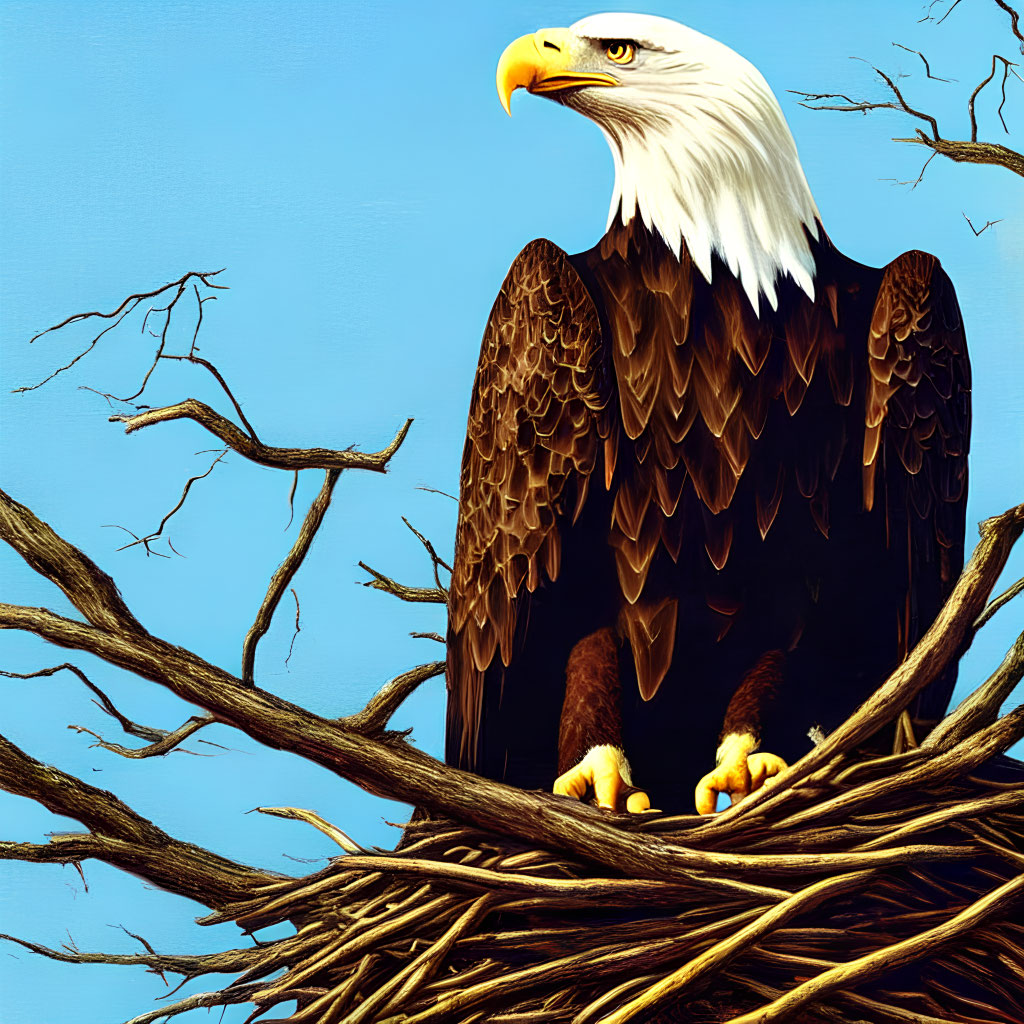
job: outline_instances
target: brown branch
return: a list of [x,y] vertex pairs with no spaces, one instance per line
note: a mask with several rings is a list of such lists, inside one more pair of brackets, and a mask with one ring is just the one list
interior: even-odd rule
[[362,586],[388,593],[404,601],[412,603],[434,603],[445,604],[447,600],[447,591],[440,587],[412,587],[399,583],[360,561],[358,566],[371,575],[373,579],[362,583]]
[[117,549],[119,552],[140,545],[144,547],[147,554],[157,554],[150,549],[150,544],[161,537],[164,529],[169,520],[184,506],[193,484],[209,476],[226,455],[229,449],[225,448],[217,456],[206,471],[191,477],[186,481],[181,495],[178,501],[170,511],[164,515],[155,531],[143,537],[137,537],[131,542]]
[[408,519],[403,516],[402,520],[408,528],[422,544],[431,559],[433,572],[437,589],[443,591],[447,599],[448,589],[442,584],[438,569],[443,568],[449,572],[453,572],[452,566],[438,555],[432,544],[428,539],[412,526]]
[[601,1024],[622,1024],[654,1009],[692,986],[709,973],[725,966],[770,933],[798,915],[814,908],[824,901],[860,888],[870,879],[872,872],[858,872],[820,881],[797,892],[788,899],[766,911],[754,921],[711,947],[603,1019]]
[[924,636],[907,658],[878,690],[848,719],[799,761],[736,805],[722,812],[707,829],[721,829],[732,821],[757,809],[761,814],[796,793],[796,784],[839,755],[849,751],[901,713],[918,693],[938,676],[952,657],[959,655],[973,634],[973,625],[1002,570],[1013,544],[1024,530],[1024,504],[981,523],[981,538],[947,601]]
[[1020,14],[1004,0],[995,0],[995,3],[1008,14],[1011,20],[1011,30],[1019,42],[1021,53],[1024,54],[1024,35],[1021,30],[1020,25]]
[[[142,759],[165,755],[175,750],[178,745],[203,728],[215,721],[214,716],[208,715],[191,716],[186,722],[157,741],[143,748],[131,748],[105,740],[97,733],[85,727],[77,725],[69,725],[68,728],[80,733],[85,733],[94,737],[97,742],[91,745],[130,759]],[[181,750],[180,752],[202,756],[193,751]]]
[[900,773],[878,779],[829,799],[815,803],[785,820],[785,827],[802,826],[815,819],[838,815],[846,819],[857,807],[897,791],[912,792],[925,786],[932,786],[957,776],[964,775],[1005,750],[1024,735],[1024,704],[987,728],[967,737],[963,741]]
[[975,630],[979,629],[991,619],[994,614],[1010,601],[1024,591],[1024,578],[1021,578],[1003,593],[990,601],[974,624]]
[[[1024,177],[1024,155],[1001,145],[979,141],[975,105],[978,95],[995,77],[997,61],[1003,61],[1001,97],[997,112],[1004,130],[1009,132],[1002,112],[1006,102],[1006,86],[1009,73],[1021,78],[1015,69],[1017,65],[994,53],[991,73],[974,89],[967,103],[971,132],[969,141],[942,138],[935,117],[909,105],[893,79],[879,68],[870,65],[895,97],[895,101],[874,101],[850,98],[847,94],[788,90],[800,98],[800,103],[808,109],[866,113],[880,109],[896,110],[928,123],[932,134],[918,130],[913,138],[898,138],[893,141],[925,145],[933,151],[932,155],[942,155],[954,161],[984,164],[1003,167]],[[1018,19],[1015,12],[1001,0],[995,1],[1011,15],[1013,31],[1020,38]],[[929,78],[934,78],[922,53],[899,44],[893,44],[921,56]],[[957,0],[939,21],[943,21],[958,4]]]
[[781,1019],[837,990],[855,987],[882,974],[918,960],[993,917],[1003,914],[1019,903],[1024,892],[1024,875],[1019,875],[995,889],[946,922],[911,938],[891,944],[876,952],[837,966],[799,985],[761,1009],[734,1018],[729,1024],[764,1024]]
[[93,319],[112,320],[111,324],[94,337],[86,349],[68,363],[52,373],[42,381],[36,384],[15,389],[15,393],[35,390],[59,374],[69,369],[95,348],[102,337],[117,326],[146,299],[154,298],[173,288],[178,289],[178,296],[183,291],[189,281],[194,278],[210,289],[227,290],[227,286],[211,283],[210,279],[223,272],[223,269],[211,272],[189,272],[177,280],[161,286],[151,291],[130,295],[115,309],[106,313],[99,311],[74,314],[34,335],[29,342],[31,344],[48,334],[56,332],[70,325]]
[[95,745],[129,758],[143,758],[168,753],[186,738],[205,726],[214,722],[213,715],[191,716],[183,725],[172,731],[149,727],[132,721],[120,712],[103,690],[90,680],[81,669],[69,663],[27,673],[18,673],[0,670],[0,677],[27,679],[52,676],[58,671],[67,670],[77,676],[99,699],[92,702],[118,721],[125,733],[150,741],[150,745],[143,748],[129,748],[105,741],[93,731],[77,725],[69,725],[68,728],[94,736],[99,741]]
[[1024,176],[1024,155],[1001,145],[988,143],[939,139],[931,139],[919,132],[914,138],[898,138],[893,141],[926,145],[937,153],[954,161],[999,166],[1003,167],[1020,176]]
[[193,1009],[226,1006],[250,1002],[253,996],[261,987],[259,982],[218,991],[194,994],[173,1004],[166,1004],[159,1008],[133,1018],[125,1024],[152,1024],[156,1021],[178,1015]]
[[1005,133],[1009,131],[1002,113],[1006,100],[1006,81],[1012,67],[1017,66],[1005,58],[995,53],[992,58],[992,68],[990,74],[984,79],[979,84],[974,90],[968,100],[968,111],[971,130],[971,142],[977,142],[978,129],[975,111],[975,105],[977,97],[987,84],[995,77],[997,61],[1002,61],[1004,66],[1001,90],[1001,101],[997,111]]
[[248,896],[256,886],[273,880],[277,876],[235,862],[170,836],[110,793],[87,784],[65,772],[34,760],[0,735],[0,789],[35,800],[54,813],[78,820],[91,829],[92,835],[53,836],[47,845],[4,843],[0,855],[6,859],[67,862],[77,862],[86,858],[100,859],[146,878],[163,888],[214,907]]
[[996,720],[1000,708],[1024,676],[1024,633],[1022,633],[1008,652],[1001,664],[985,683],[962,701],[955,710],[938,723],[921,745],[925,748],[933,747],[940,749],[968,739],[973,734]]
[[144,629],[127,608],[114,581],[79,550],[65,541],[31,511],[0,490],[0,539],[10,545],[34,571],[57,585],[85,618],[99,628],[144,634]]
[[302,821],[313,826],[338,845],[347,853],[356,854],[362,854],[366,853],[365,849],[356,844],[346,833],[314,812],[304,809],[292,807],[256,807],[256,812],[285,819]]
[[80,668],[70,663],[63,663],[59,665],[26,673],[16,673],[0,669],[0,676],[17,679],[28,679],[48,677],[62,671],[69,671],[79,678],[79,680],[100,699],[92,701],[106,713],[117,720],[126,733],[153,742],[159,741],[168,735],[167,731],[153,728],[133,722],[119,711],[102,689],[92,682]]
[[929,62],[921,51],[916,50],[899,43],[893,42],[893,46],[915,54],[919,56],[923,63],[925,68],[927,78],[945,83],[949,83],[956,80],[945,79],[934,76],[931,72]]
[[292,548],[272,577],[269,587],[256,617],[245,638],[242,654],[242,680],[244,685],[253,686],[256,647],[269,628],[276,608],[306,556],[329,508],[334,488],[340,475],[340,469],[330,469],[326,473],[320,492],[311,504]]
[[970,848],[925,845],[867,853],[756,855],[702,852],[636,833],[633,818],[607,815],[576,802],[544,793],[528,793],[445,765],[388,736],[379,739],[363,736],[339,722],[327,720],[256,687],[242,687],[240,680],[184,650],[152,637],[119,637],[43,610],[0,604],[0,628],[24,629],[60,646],[83,650],[169,688],[189,703],[196,704],[268,746],[289,751],[324,766],[372,793],[435,810],[491,831],[532,840],[641,877],[687,879],[697,870],[731,874],[752,872],[760,876],[838,871],[972,856]]
[[[231,402],[240,421],[254,442],[260,443],[255,430],[245,415],[240,404],[216,366],[207,360],[194,355],[194,345],[195,339],[193,339],[193,349],[188,356],[170,355],[165,354],[162,358],[172,361],[185,361],[203,367],[214,377]],[[202,318],[202,310],[201,305],[196,330],[197,334]]]
[[389,1010],[398,1010],[421,987],[435,975],[458,940],[477,924],[490,910],[495,898],[490,894],[484,894],[473,901],[440,938],[403,969],[399,971],[358,1007],[347,1019],[348,1024],[368,1024],[387,1015]]
[[411,638],[428,639],[443,644],[443,645],[447,643],[446,638],[439,633],[431,631],[432,632],[412,632],[409,634]]
[[[963,210],[962,213],[965,220],[972,231],[975,237],[980,237],[980,235],[990,228],[1002,222],[1002,218],[995,220],[988,220],[980,229],[975,227],[973,223]],[[938,154],[933,153],[929,160]]]
[[139,954],[85,953],[70,949],[56,950],[8,934],[0,934],[0,939],[10,941],[44,957],[68,964],[102,964],[118,966],[144,966],[154,973],[168,972],[185,976],[189,979],[212,973],[237,973],[251,968],[259,963],[267,954],[267,947],[256,947],[229,950],[213,954],[185,955],[147,953]]
[[110,422],[124,422],[126,434],[160,423],[181,419],[189,419],[199,424],[222,441],[227,446],[251,461],[273,468],[290,470],[318,468],[326,470],[359,469],[386,473],[388,462],[401,445],[413,421],[408,419],[390,444],[377,453],[365,453],[349,450],[283,448],[266,445],[245,434],[232,422],[205,404],[194,399],[187,399],[174,405],[144,411],[131,415],[110,417]]
[[390,719],[404,701],[425,681],[443,673],[445,669],[445,662],[437,661],[416,667],[386,683],[371,699],[363,710],[340,720],[347,726],[359,733],[370,736],[382,733],[386,729]]

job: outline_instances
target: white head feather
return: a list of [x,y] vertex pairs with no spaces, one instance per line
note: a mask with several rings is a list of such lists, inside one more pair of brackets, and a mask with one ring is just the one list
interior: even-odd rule
[[569,28],[581,45],[601,54],[604,40],[629,40],[638,43],[637,56],[630,66],[608,67],[622,83],[614,88],[593,87],[566,92],[558,99],[597,122],[609,141],[615,164],[615,181],[608,226],[619,214],[626,225],[637,215],[678,255],[684,244],[701,274],[711,282],[712,254],[717,254],[739,280],[756,311],[761,292],[773,309],[777,306],[776,278],[789,276],[813,299],[814,261],[805,231],[818,238],[818,212],[798,158],[795,142],[776,99],[762,75],[747,60],[723,44],[669,19],[638,14],[598,14],[583,19]]

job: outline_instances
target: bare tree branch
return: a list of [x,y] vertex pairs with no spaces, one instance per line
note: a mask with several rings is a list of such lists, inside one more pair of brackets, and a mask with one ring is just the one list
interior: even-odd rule
[[370,736],[381,734],[386,728],[391,717],[408,696],[417,689],[422,682],[445,672],[445,661],[436,661],[413,669],[386,683],[361,711],[342,720],[348,727],[362,734]]
[[[144,759],[157,756],[162,756],[178,749],[180,744],[200,730],[215,721],[214,716],[208,715],[192,716],[178,728],[168,733],[161,739],[143,748],[131,748],[105,740],[94,731],[79,725],[69,725],[68,728],[80,733],[85,733],[94,737],[96,741],[92,746],[101,748],[129,759]],[[202,756],[194,751],[180,749],[179,752]]]
[[264,950],[258,947],[229,950],[213,954],[191,955],[158,954],[151,952],[144,954],[84,953],[71,949],[57,950],[10,935],[0,933],[0,940],[10,941],[47,958],[70,964],[102,964],[124,966],[144,966],[155,973],[169,972],[192,978],[211,973],[237,973],[255,966],[264,957]]
[[998,219],[994,221],[990,220],[986,222],[984,226],[979,229],[975,227],[969,217],[962,211],[964,218],[976,237],[978,237],[988,229],[993,226],[1002,222],[1002,219]]
[[166,1005],[133,1018],[125,1024],[150,1024],[163,1018],[170,1018],[194,1009],[227,1006],[249,1002],[262,986],[256,983],[229,988],[221,991],[194,994],[173,1004]]
[[[243,645],[242,658],[242,682],[248,686],[253,685],[256,647],[269,628],[276,608],[306,556],[329,508],[334,488],[340,475],[340,469],[329,469],[326,474],[324,482],[318,495],[311,504],[292,549],[274,574],[255,620],[248,632]],[[296,625],[298,625],[298,609],[296,615]]]
[[36,761],[0,735],[0,789],[33,799],[53,812],[80,821],[92,831],[91,835],[54,836],[44,845],[0,843],[0,858],[64,862],[96,857],[148,879],[166,890],[193,898],[211,907],[249,896],[255,886],[274,880],[274,875],[232,861],[188,843],[178,841],[112,795],[55,768]]
[[1007,78],[1012,68],[1016,66],[1000,55],[994,54],[992,58],[992,68],[990,74],[978,84],[968,99],[968,111],[971,129],[971,142],[977,142],[978,129],[975,110],[976,99],[980,93],[993,79],[996,73],[996,67],[997,61],[1003,61],[1003,73],[1001,89],[1001,101],[997,111],[1005,133],[1009,133],[1002,113],[1006,100],[1006,95],[1005,91]]
[[897,138],[892,141],[924,145],[932,149],[938,154],[957,162],[1000,166],[1024,177],[1024,155],[1001,145],[990,143],[962,141],[954,141],[943,139],[931,139],[919,132],[914,138]]
[[150,549],[150,544],[161,537],[164,529],[169,520],[184,506],[191,488],[197,482],[209,476],[226,455],[229,449],[225,448],[219,453],[205,472],[191,477],[186,481],[181,495],[178,501],[170,511],[164,515],[155,531],[143,537],[137,537],[131,542],[117,549],[119,551],[125,550],[138,545],[142,545],[147,554],[158,554]]
[[1004,0],[995,0],[996,4],[1010,16],[1011,22],[1011,30],[1019,42],[1021,54],[1024,54],[1024,35],[1021,30],[1020,25],[1020,14],[1015,10]]
[[524,836],[556,849],[571,849],[600,863],[644,877],[675,879],[689,877],[693,871],[710,870],[727,873],[757,872],[761,876],[804,872],[813,867],[834,871],[972,856],[967,847],[925,846],[869,853],[767,856],[699,852],[631,831],[637,824],[550,794],[526,792],[446,766],[393,738],[368,738],[337,721],[331,722],[255,687],[247,688],[237,679],[188,652],[153,637],[114,637],[106,632],[41,610],[0,604],[0,628],[24,629],[60,646],[83,650],[164,686],[270,746],[291,751],[332,770],[370,792],[430,808],[505,835]]
[[998,716],[1000,707],[1009,697],[1024,675],[1024,633],[1022,633],[992,676],[934,728],[924,741],[923,746],[941,748],[968,739],[978,730],[992,724]]
[[314,812],[304,809],[292,807],[258,807],[254,809],[260,813],[290,820],[297,820],[310,824],[333,841],[347,853],[354,854],[365,854],[367,851],[356,843],[343,831]]
[[121,630],[133,633],[145,633],[144,629],[127,608],[113,580],[80,551],[65,541],[28,509],[0,490],[0,539],[8,544],[40,575],[56,584],[88,621],[102,629]]
[[[991,71],[974,89],[967,102],[970,131],[970,140],[955,140],[942,137],[934,116],[909,105],[891,76],[870,64],[892,94],[895,100],[877,101],[850,98],[847,94],[789,90],[801,98],[801,104],[809,109],[867,113],[879,109],[893,109],[927,122],[930,128],[930,135],[918,129],[913,138],[899,138],[893,140],[924,145],[932,149],[932,155],[942,155],[954,161],[1000,166],[1024,177],[1024,155],[1001,145],[978,141],[978,128],[975,107],[978,96],[995,77],[998,63],[1002,61],[1003,71],[1000,86],[1001,99],[996,111],[1005,133],[1009,131],[1003,113],[1007,98],[1006,91],[1007,80],[1011,74],[1023,81],[1015,63],[998,54],[993,54]],[[1010,15],[1012,32],[1023,43],[1017,12],[1003,0],[996,0],[997,5]],[[928,79],[946,81],[932,74],[927,59],[922,52],[899,43],[893,45],[919,56],[924,64]],[[960,3],[956,0],[938,20],[932,15],[933,3],[922,20],[931,20],[940,25]],[[914,184],[920,182],[925,168]]]
[[414,638],[429,639],[442,644],[446,644],[446,638],[437,632],[411,632],[409,635]]
[[945,83],[950,83],[956,80],[940,78],[931,73],[929,62],[921,51],[916,50],[899,43],[893,42],[893,46],[915,54],[919,56],[923,63],[925,68],[927,78]]
[[126,733],[150,741],[150,746],[138,749],[128,748],[105,741],[94,732],[77,725],[68,725],[69,729],[90,734],[99,741],[96,745],[129,758],[143,758],[167,753],[188,737],[215,720],[211,715],[194,716],[172,732],[135,723],[120,712],[104,691],[91,681],[81,669],[69,663],[64,663],[60,665],[27,673],[18,673],[0,670],[0,676],[18,679],[28,679],[52,676],[59,671],[66,670],[77,676],[99,699],[92,701],[106,713],[117,720]]
[[17,673],[0,669],[0,676],[9,678],[26,680],[51,676],[61,671],[68,671],[78,677],[81,682],[99,698],[93,702],[109,715],[117,720],[126,733],[153,742],[161,740],[168,735],[167,731],[153,728],[133,722],[121,713],[102,689],[92,682],[80,668],[70,663],[62,664],[26,673]]
[[439,590],[444,590],[447,596],[447,589],[440,580],[439,569],[443,568],[449,572],[453,572],[451,565],[439,556],[432,544],[428,539],[412,526],[408,519],[403,516],[402,520],[408,528],[422,544],[431,559],[435,582]]
[[246,435],[233,423],[208,406],[194,399],[187,399],[174,405],[145,411],[133,415],[110,417],[111,422],[123,422],[127,434],[158,423],[181,419],[191,419],[219,438],[227,446],[251,461],[273,468],[290,470],[305,469],[321,469],[328,470],[357,469],[385,472],[389,461],[404,441],[412,420],[408,419],[391,443],[379,452],[365,453],[349,450],[281,448],[265,445]]
[[372,580],[364,582],[362,586],[392,594],[401,600],[413,603],[434,603],[445,604],[447,600],[447,593],[442,587],[411,587],[397,582],[360,561],[358,565],[373,577]]
[[1002,594],[990,602],[976,621],[974,625],[975,630],[979,629],[998,611],[1007,603],[1024,591],[1024,576]]
[[223,269],[211,272],[188,272],[177,280],[161,286],[151,291],[130,295],[116,309],[106,313],[98,311],[74,314],[34,335],[30,340],[31,344],[48,334],[57,332],[70,325],[93,319],[111,320],[110,324],[99,333],[90,343],[87,348],[68,363],[52,373],[45,379],[37,384],[15,389],[15,393],[31,391],[36,389],[72,367],[94,349],[103,336],[119,325],[125,318],[146,300],[158,297],[172,288],[177,289],[178,297],[193,279],[200,281],[207,289],[228,290],[227,286],[211,282],[211,278],[223,273]]
[[[788,1016],[798,1009],[820,999],[830,992],[840,988],[853,987],[882,973],[908,964],[956,938],[980,922],[1001,914],[1020,903],[1024,889],[1024,874],[1000,886],[945,923],[911,938],[895,943],[876,953],[833,968],[791,990],[769,1005],[759,1010],[735,1018],[730,1024],[765,1024]],[[606,1018],[610,1022],[616,1018]]]

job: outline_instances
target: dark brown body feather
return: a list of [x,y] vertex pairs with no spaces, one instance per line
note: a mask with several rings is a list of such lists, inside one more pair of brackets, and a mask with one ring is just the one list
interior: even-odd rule
[[[825,240],[816,245],[815,302],[789,281],[779,283],[779,309],[754,312],[735,277],[716,262],[713,286],[642,227],[619,227],[589,252],[570,258],[546,240],[530,243],[508,273],[485,332],[469,420],[450,604],[448,758],[459,765],[524,786],[550,786],[556,770],[558,720],[569,652],[582,637],[612,626],[620,632],[624,739],[638,785],[649,787],[658,806],[672,806],[710,768],[727,704],[743,678],[768,650],[785,652],[779,702],[764,726],[764,747],[793,759],[806,749],[809,726],[833,727],[882,680],[932,620],[962,565],[969,426],[969,366],[955,296],[935,258],[909,252],[881,272],[848,261]],[[930,689],[920,713],[938,716],[954,681],[946,677]]]

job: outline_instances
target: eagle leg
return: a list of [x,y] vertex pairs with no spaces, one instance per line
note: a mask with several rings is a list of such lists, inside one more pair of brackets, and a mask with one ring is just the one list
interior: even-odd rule
[[637,812],[650,809],[650,802],[645,792],[633,787],[629,765],[622,746],[621,692],[617,640],[613,629],[605,628],[583,638],[573,647],[567,662],[565,696],[560,720],[558,770],[560,774],[553,786],[554,793],[587,800],[602,808]]
[[763,784],[788,766],[783,759],[771,753],[755,753],[760,743],[762,714],[774,699],[783,680],[784,655],[778,649],[764,653],[741,682],[727,708],[716,759],[716,768],[701,779],[695,790],[695,803],[698,814],[715,813],[718,794],[727,793],[733,805]]

